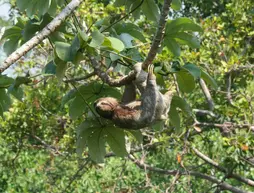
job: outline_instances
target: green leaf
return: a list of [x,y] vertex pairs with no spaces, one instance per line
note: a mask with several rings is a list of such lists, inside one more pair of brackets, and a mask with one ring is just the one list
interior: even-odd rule
[[48,64],[47,63],[43,69],[42,68],[42,73],[45,74],[51,74],[55,75],[56,73],[56,65],[52,59]]
[[11,100],[8,94],[7,94],[5,89],[3,88],[1,88],[0,91],[0,116],[4,117],[3,116],[3,112],[7,111],[9,108],[11,104]]
[[166,29],[166,33],[165,31],[166,36],[172,34],[176,33],[177,32],[182,32],[186,31],[193,32],[201,32],[203,31],[201,27],[197,24],[195,24],[192,20],[188,18],[182,17],[183,18],[178,18],[174,20],[168,21],[167,20]]
[[158,6],[155,2],[154,0],[145,0],[141,6],[141,8],[144,14],[148,19],[152,21],[157,22],[159,21],[159,17],[160,15]]
[[0,73],[0,88],[6,88],[10,86],[14,81],[14,79],[5,75],[1,75]]
[[70,48],[70,44],[63,42],[56,42],[55,45],[57,56],[63,61],[68,62],[66,61],[71,61],[71,58],[69,50]]
[[86,42],[87,42],[89,38],[87,34],[85,34],[87,33],[83,31],[79,31],[79,34],[82,39]]
[[112,37],[105,37],[104,41],[102,45],[105,46],[106,46],[113,49],[114,50],[118,52],[121,52],[124,48],[125,47],[122,41],[116,38]]
[[126,149],[125,142],[125,138],[124,131],[122,129],[118,128],[111,126],[113,127],[108,127],[104,129],[105,135],[106,140],[113,152],[118,156],[124,157],[125,156],[128,154]]
[[13,95],[14,97],[20,101],[22,101],[23,95],[24,94],[22,88],[18,86],[15,86],[14,84],[12,85],[8,88],[8,93]]
[[161,131],[164,127],[164,125],[165,121],[157,121],[156,123],[152,125],[153,130],[157,131]]
[[14,26],[10,28],[6,29],[2,37],[1,36],[2,41],[3,39],[14,38],[16,36],[20,37],[21,39],[22,35],[22,28],[15,25],[16,26]]
[[40,30],[40,26],[37,21],[34,22],[33,20],[29,20],[26,24],[23,30],[23,36],[25,41],[27,41],[32,38],[35,34],[36,32]]
[[82,115],[86,107],[86,105],[82,97],[80,96],[76,96],[74,100],[71,103],[69,109],[69,114],[71,118],[71,119],[75,120],[77,118]]
[[189,34],[185,32],[180,32],[176,33],[169,36],[175,39],[175,40],[184,45],[187,45],[191,47],[192,48],[198,48],[200,47],[200,43],[197,37],[193,35]]
[[27,7],[30,2],[31,4],[31,1],[29,0],[18,0],[16,1],[17,5],[17,6],[20,10],[21,11],[25,11],[25,10]]
[[201,70],[195,65],[190,63],[186,63],[182,68],[186,69],[195,79],[199,79],[201,76]]
[[171,7],[173,9],[177,11],[181,9],[181,0],[172,0]]
[[180,118],[178,113],[175,107],[173,106],[171,106],[169,113],[169,115],[170,121],[175,128],[176,128],[176,132],[179,134],[181,131],[180,122]]
[[191,113],[191,109],[187,102],[182,98],[178,96],[174,95],[171,102],[171,106],[174,108],[178,107],[179,108],[185,113],[190,116],[191,116],[192,112]]
[[169,50],[176,56],[178,56],[176,57],[180,56],[181,50],[179,45],[174,39],[167,36],[166,36],[164,40],[164,43]]
[[6,41],[5,42],[3,47],[6,54],[7,55],[9,55],[16,50],[20,42],[19,43],[20,37],[11,37],[13,38],[9,39]]
[[92,40],[90,44],[88,45],[92,47],[97,47],[101,46],[104,41],[104,35],[98,31],[96,30],[97,31],[93,31],[91,35],[92,36]]
[[205,70],[201,68],[201,77],[207,84],[211,85],[214,89],[218,89],[218,86],[216,82],[208,73],[204,71]]
[[[21,11],[25,11],[26,9],[27,16],[30,17],[35,14],[39,17],[45,14],[48,10],[50,6],[51,2],[51,0],[22,0],[17,0],[17,6]],[[52,1],[56,1],[54,0],[52,0]]]
[[76,56],[78,51],[80,47],[80,41],[78,36],[75,36],[74,40],[73,40],[71,45],[69,49],[70,62],[71,61],[73,61]]
[[127,133],[130,133],[141,145],[143,142],[143,136],[141,131],[139,130],[126,130]]
[[176,79],[180,90],[183,92],[189,93],[193,91],[195,87],[195,82],[194,78],[189,72],[181,70],[182,71],[177,72],[176,75]]
[[73,89],[71,90],[65,95],[64,96],[61,101],[61,108],[63,108],[65,104],[71,100],[76,97],[76,91],[77,90]]
[[141,29],[136,25],[132,23],[119,23],[115,25],[114,28],[118,35],[120,35],[124,33],[130,34],[133,37],[141,41],[142,42],[146,42],[146,40],[142,32],[141,33]]
[[[77,151],[76,149],[78,156],[80,156],[81,157],[85,147],[87,143],[89,138],[91,138],[90,141],[91,140],[97,140],[90,137],[94,137],[92,135],[93,133],[99,131],[103,131],[99,128],[102,126],[98,125],[98,122],[91,120],[87,120],[85,121],[77,127],[76,131],[77,133]],[[104,154],[102,158],[99,158],[100,162],[104,162],[103,161]],[[96,154],[97,150],[96,149],[94,150],[90,150],[90,152],[90,153],[95,154],[92,152],[91,151],[95,151]],[[97,155],[96,155],[92,157],[95,157],[96,159]],[[94,147],[97,148],[99,147],[97,146]],[[101,157],[100,154],[99,157]],[[95,159],[94,159],[95,161],[97,160]]]
[[65,72],[67,68],[67,64],[66,62],[59,59],[60,58],[55,58],[54,62],[56,65],[56,75],[58,79],[58,80],[62,81],[63,77],[65,76]]
[[87,143],[89,151],[89,154],[94,161],[98,163],[102,163],[104,162],[104,158],[106,154],[105,144],[105,140],[104,129],[98,128],[92,132],[87,138]]
[[32,81],[29,77],[23,76],[18,76],[15,80],[15,84],[14,82],[15,86],[19,87],[17,86],[20,86],[22,84],[27,84],[32,82]]

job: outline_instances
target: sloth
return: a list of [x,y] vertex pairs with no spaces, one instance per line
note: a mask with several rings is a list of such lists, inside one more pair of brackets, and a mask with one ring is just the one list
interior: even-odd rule
[[[115,125],[127,129],[139,129],[150,126],[158,121],[167,119],[167,115],[170,109],[170,104],[173,96],[173,92],[169,91],[164,94],[160,93],[160,92],[156,83],[156,78],[153,72],[154,68],[152,64],[148,66],[148,73],[142,70],[142,63],[138,63],[134,65],[134,70],[136,74],[136,79],[131,83],[125,86],[124,94],[120,103],[116,98],[109,97],[101,98],[94,102],[94,106],[97,113],[102,117],[107,119],[112,120]],[[136,92],[137,88],[141,95],[140,100],[136,100]]]

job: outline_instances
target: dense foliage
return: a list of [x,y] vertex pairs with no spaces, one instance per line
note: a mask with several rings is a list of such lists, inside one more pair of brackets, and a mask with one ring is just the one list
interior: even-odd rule
[[[41,30],[50,31],[50,35],[37,46],[22,53],[21,58],[7,65],[4,61],[0,61],[0,153],[0,192],[226,192],[254,192],[254,101],[253,8],[251,0],[241,2],[237,0],[206,1],[172,0],[164,32],[162,18],[165,8],[163,0],[117,0],[113,1],[103,0],[91,0],[82,2],[75,11],[55,29],[47,25],[54,20],[70,1],[58,0],[14,0],[9,2],[12,6],[11,21],[0,21],[3,26],[1,40],[3,52],[8,56],[13,52],[39,34]],[[121,99],[124,86],[113,82],[122,80],[124,75],[130,76],[133,64],[150,60],[155,64],[155,74],[161,91],[176,90],[171,106],[168,120],[137,131],[127,130],[114,126],[110,121],[101,119],[94,111],[93,103],[100,97],[109,96]],[[156,44],[156,36],[162,33],[161,47],[150,46]],[[152,52],[157,53],[155,58],[150,56]]]

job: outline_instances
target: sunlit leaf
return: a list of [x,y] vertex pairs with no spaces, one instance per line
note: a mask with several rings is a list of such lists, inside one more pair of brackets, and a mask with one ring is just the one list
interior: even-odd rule
[[93,31],[91,35],[92,36],[92,40],[89,45],[89,46],[94,47],[99,47],[104,41],[104,35],[98,31],[96,30],[97,31]]
[[177,11],[181,9],[181,0],[172,0],[171,7],[173,9]]

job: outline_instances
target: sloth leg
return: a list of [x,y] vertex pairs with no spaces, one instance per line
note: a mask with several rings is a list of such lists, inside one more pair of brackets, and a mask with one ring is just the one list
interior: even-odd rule
[[153,122],[155,118],[155,114],[158,97],[158,91],[156,82],[156,78],[154,74],[153,73],[154,66],[152,64],[148,66],[148,70],[147,83],[146,87],[144,91],[141,96],[141,102],[140,115],[139,122],[142,124],[147,126],[148,124]]
[[135,101],[136,97],[136,86],[132,83],[125,85],[125,87],[123,95],[121,101],[124,105],[125,104]]

